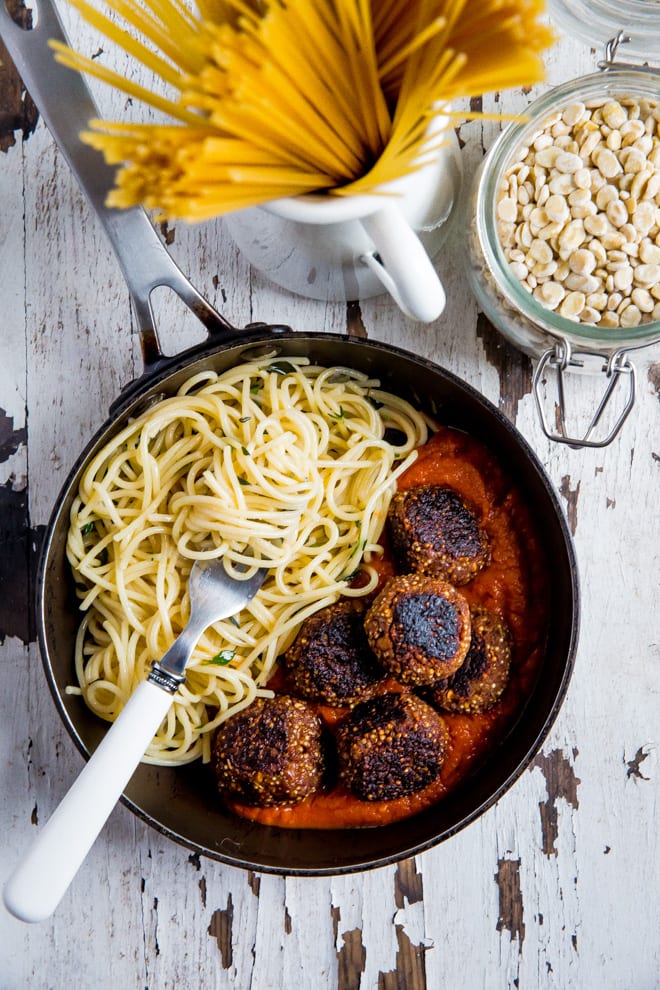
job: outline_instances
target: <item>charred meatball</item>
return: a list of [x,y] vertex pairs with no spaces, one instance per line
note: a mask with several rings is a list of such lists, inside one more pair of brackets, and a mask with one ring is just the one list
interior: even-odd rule
[[444,486],[424,485],[396,493],[390,504],[388,519],[394,553],[402,569],[436,575],[458,586],[468,583],[490,562],[490,547],[487,535],[478,522],[474,513],[463,498],[454,489]]
[[470,616],[468,603],[460,592],[442,579],[418,574],[396,576],[388,581],[367,613],[365,620],[365,628],[368,640],[380,664],[404,684],[416,686],[429,685],[455,672],[465,659],[470,643]]
[[413,695],[388,693],[378,696],[358,704],[336,730],[336,739],[340,778],[350,791],[363,801],[393,800],[419,791],[438,777],[446,753],[448,734],[445,722],[432,707]]
[[322,728],[319,718],[305,701],[279,694],[272,699],[258,698],[249,706],[220,725],[215,737],[212,756],[212,763],[220,791],[226,796],[250,805],[265,806],[297,803],[319,787],[323,776]]
[[471,643],[466,659],[454,674],[431,688],[428,696],[433,704],[446,711],[466,713],[479,713],[487,711],[494,706],[501,696],[509,681],[511,656],[511,637],[507,626],[501,618],[485,608],[476,606],[471,609]]
[[304,622],[295,641],[285,655],[284,662],[288,682],[293,692],[305,698],[332,706],[352,705],[364,698],[371,687],[384,677],[384,671],[378,664],[368,643],[363,624],[366,604],[350,600],[341,600],[317,612]]

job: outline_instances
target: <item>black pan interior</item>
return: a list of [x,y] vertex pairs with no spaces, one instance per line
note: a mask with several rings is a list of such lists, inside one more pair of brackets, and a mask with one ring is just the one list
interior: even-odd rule
[[281,356],[306,355],[319,364],[349,366],[379,378],[383,387],[404,397],[445,424],[469,432],[487,444],[519,486],[535,514],[544,542],[550,575],[552,620],[546,656],[537,686],[516,725],[491,758],[471,778],[438,805],[407,821],[379,828],[333,831],[285,830],[246,823],[226,811],[217,796],[210,771],[199,763],[173,770],[140,765],[126,790],[123,801],[149,824],[192,850],[233,865],[269,872],[308,875],[336,874],[374,867],[418,853],[457,832],[494,803],[534,758],[559,709],[571,675],[578,630],[578,579],[572,542],[559,502],[537,458],[511,423],[475,390],[441,368],[400,349],[346,336],[256,329],[228,339],[224,345],[205,345],[177,358],[131,392],[81,455],[61,494],[49,527],[41,562],[38,586],[38,609],[42,654],[51,691],[67,728],[83,753],[92,752],[107,726],[89,712],[80,697],[65,694],[66,686],[73,683],[73,647],[79,618],[65,551],[70,505],[85,463],[144,403],[160,393],[171,394],[186,378],[203,369],[223,370],[251,355],[275,348]]

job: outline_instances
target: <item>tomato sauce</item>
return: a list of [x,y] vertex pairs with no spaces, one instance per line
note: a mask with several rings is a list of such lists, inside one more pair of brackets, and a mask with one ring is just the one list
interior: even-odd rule
[[[379,826],[407,818],[437,802],[469,774],[512,723],[533,686],[542,660],[548,617],[547,574],[540,543],[531,515],[515,485],[483,444],[464,433],[443,427],[419,451],[417,459],[397,481],[400,491],[424,484],[447,485],[459,492],[472,506],[491,541],[492,563],[460,590],[471,605],[482,605],[500,614],[509,626],[513,640],[510,683],[496,706],[486,713],[471,715],[441,712],[450,733],[447,755],[438,779],[419,792],[395,800],[370,802],[359,800],[339,784],[317,792],[296,805],[261,808],[231,802],[231,806],[239,815],[264,824],[301,829],[341,828]],[[384,534],[384,557],[374,562],[383,583],[397,572]],[[318,705],[317,710],[328,731],[347,714],[347,710]],[[380,691],[407,690],[389,677],[379,687]],[[277,690],[286,690],[286,681],[279,671],[268,685]]]

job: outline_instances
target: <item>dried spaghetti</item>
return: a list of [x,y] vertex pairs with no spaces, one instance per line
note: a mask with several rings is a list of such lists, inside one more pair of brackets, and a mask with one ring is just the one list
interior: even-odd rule
[[[130,423],[92,459],[82,478],[72,510],[67,549],[85,614],[76,643],[77,689],[94,712],[111,722],[155,661],[165,653],[189,617],[187,579],[194,559],[222,556],[228,563],[259,563],[270,570],[261,590],[238,616],[212,625],[200,640],[187,671],[187,677],[147,753],[149,763],[176,764],[208,756],[210,735],[218,724],[261,694],[275,663],[306,617],[343,594],[362,595],[374,589],[378,579],[368,557],[380,551],[378,541],[398,475],[410,464],[427,435],[425,420],[409,404],[378,388],[378,383],[353,370],[312,366],[305,358],[244,363],[222,374],[204,372],[187,381],[176,396],[165,399]],[[397,430],[400,443],[393,447],[384,434],[388,426]],[[359,590],[349,584],[359,570],[364,574]]]
[[90,23],[147,68],[157,80],[152,91],[63,46],[54,43],[59,61],[90,73],[172,118],[172,123],[94,122],[85,140],[102,151],[110,164],[122,165],[109,203],[120,208],[140,203],[172,217],[198,220],[282,197],[318,190],[340,195],[381,190],[385,184],[421,168],[433,150],[426,141],[430,119],[447,115],[450,101],[540,80],[545,72],[540,54],[553,40],[552,32],[540,21],[544,0],[315,0],[270,0],[263,4],[233,0],[201,0],[199,17],[178,0],[108,0],[109,9],[123,18],[130,32],[83,0],[69,0]]

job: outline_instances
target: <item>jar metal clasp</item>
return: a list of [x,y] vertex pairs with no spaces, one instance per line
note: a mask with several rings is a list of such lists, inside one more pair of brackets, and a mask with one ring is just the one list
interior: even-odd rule
[[631,39],[622,28],[614,38],[609,39],[605,45],[605,58],[597,63],[598,69],[605,72],[615,69],[620,70],[630,69],[639,72],[644,72],[657,75],[660,70],[658,67],[652,66],[645,63],[632,63],[616,61],[616,57],[620,46],[630,42]]
[[[567,339],[562,337],[541,356],[533,377],[533,392],[542,428],[546,436],[553,441],[566,444],[576,449],[587,447],[594,448],[605,447],[614,440],[633,407],[636,393],[636,370],[623,347],[607,357],[601,352],[584,350],[574,351]],[[565,374],[571,369],[583,369],[587,360],[596,358],[601,362],[600,370],[607,378],[606,386],[599,403],[582,437],[571,436],[566,427],[566,403]],[[545,371],[550,368],[556,372],[557,389],[556,416],[556,429],[550,426],[541,392]],[[618,386],[624,389],[627,383],[627,391],[624,395],[623,404],[615,421],[605,436],[594,439],[593,435]]]
[[[588,447],[595,448],[605,447],[615,439],[633,407],[636,394],[636,370],[628,355],[627,350],[636,349],[635,345],[617,349],[608,354],[601,351],[581,349],[575,351],[566,337],[557,337],[553,346],[542,354],[533,377],[533,393],[542,428],[547,438],[576,449]],[[569,371],[588,370],[587,365],[597,361],[596,371],[605,375],[606,379],[605,389],[586,429],[581,436],[572,436],[566,425],[567,404],[565,377]],[[619,47],[631,41],[623,29],[605,44],[605,58],[598,63],[598,69],[604,72],[628,69],[657,75],[659,70],[654,66],[617,61]],[[556,374],[555,428],[551,427],[542,394],[542,388],[547,370],[553,370]],[[623,392],[623,396],[618,414],[606,435],[594,438],[594,434],[615,394]]]

